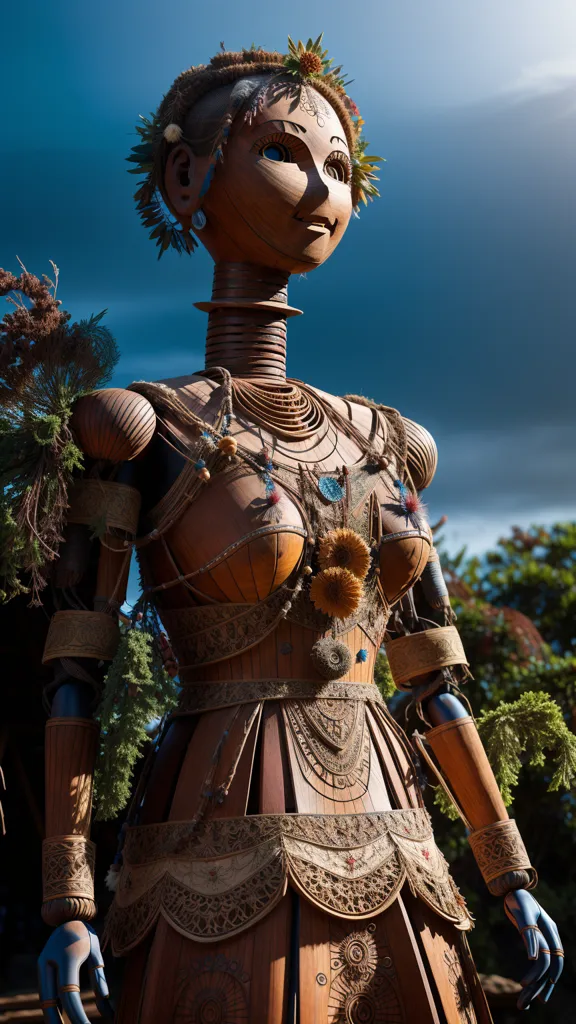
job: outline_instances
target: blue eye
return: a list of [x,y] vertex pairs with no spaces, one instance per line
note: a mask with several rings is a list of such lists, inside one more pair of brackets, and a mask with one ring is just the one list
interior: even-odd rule
[[278,143],[269,143],[262,148],[261,153],[263,156],[270,160],[278,162],[290,162],[290,154],[286,147]]

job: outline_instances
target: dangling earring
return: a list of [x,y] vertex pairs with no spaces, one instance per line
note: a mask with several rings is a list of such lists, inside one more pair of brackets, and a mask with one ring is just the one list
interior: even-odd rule
[[192,224],[193,228],[197,231],[203,230],[206,225],[207,221],[206,215],[202,209],[198,209],[192,216]]

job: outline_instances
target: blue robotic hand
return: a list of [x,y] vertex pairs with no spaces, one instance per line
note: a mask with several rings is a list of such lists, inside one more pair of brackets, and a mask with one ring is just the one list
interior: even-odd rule
[[83,921],[69,921],[54,930],[40,955],[38,963],[40,997],[45,1024],[63,1024],[60,1008],[64,1010],[72,1024],[89,1024],[80,996],[80,967],[88,960],[93,990],[100,1016],[112,1018],[114,1014],[109,999],[109,992],[104,973],[102,955],[98,938],[94,930]]
[[522,988],[517,1005],[519,1010],[527,1010],[536,998],[545,1004],[549,999],[563,970],[564,953],[558,930],[554,922],[528,891],[521,889],[507,893],[504,902],[505,913],[521,934],[529,959],[533,963],[521,982]]

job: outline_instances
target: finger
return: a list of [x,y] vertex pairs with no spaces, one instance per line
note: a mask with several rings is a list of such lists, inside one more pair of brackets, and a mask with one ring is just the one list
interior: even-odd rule
[[549,953],[541,950],[536,960],[521,981],[522,987],[527,987],[535,983],[539,980],[543,981],[547,978],[550,967],[551,958]]
[[538,996],[538,1000],[543,1003],[547,1003],[554,991],[555,985],[553,981],[550,978]]
[[517,1002],[517,1008],[521,1011],[528,1009],[533,1001],[535,1000],[543,987],[544,983],[540,981],[533,984],[522,990]]
[[91,981],[96,1000],[97,1008],[102,1016],[110,1018],[114,1016],[113,1008],[109,1000],[109,991],[105,975],[102,955],[98,938],[95,932],[90,929],[90,953],[89,960]]
[[548,986],[549,981],[546,970],[541,975],[528,984],[523,984],[523,990],[520,995],[517,1006],[521,1009],[527,1009],[534,1000],[539,997],[540,993]]
[[547,913],[541,907],[538,923],[542,932],[545,936],[552,944],[550,948],[562,950],[562,944],[557,926]]
[[60,987],[60,997],[64,1011],[66,1012],[71,1024],[90,1024],[84,1010],[80,996],[79,986],[64,985]]
[[556,984],[562,973],[564,965],[564,952],[558,930],[555,924],[546,912],[542,911],[540,917],[540,925],[547,947],[551,953],[551,960],[549,976],[551,981]]
[[41,1007],[45,1024],[63,1024],[62,1018],[58,1007],[56,977],[56,970],[54,965],[44,957],[40,957],[38,964],[38,983]]
[[101,1017],[114,1018],[114,1010],[109,998],[109,991],[103,968],[90,968],[91,981],[97,1007]]
[[528,955],[529,960],[537,960],[539,953],[539,937],[540,933],[538,927],[534,925],[526,925],[519,929],[522,939]]

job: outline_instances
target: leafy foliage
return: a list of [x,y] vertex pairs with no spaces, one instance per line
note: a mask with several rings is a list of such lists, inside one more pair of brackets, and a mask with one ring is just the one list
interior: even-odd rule
[[160,653],[154,633],[149,628],[149,621],[143,624],[123,627],[118,651],[107,673],[102,697],[96,716],[101,726],[101,739],[99,756],[95,774],[96,820],[113,819],[127,805],[131,792],[131,781],[135,765],[149,736],[147,728],[155,720],[160,719],[177,703],[177,686],[164,670]]
[[[341,68],[336,69],[330,73],[330,68],[333,63],[332,59],[328,58],[328,49],[322,49],[323,32],[314,42],[310,37],[305,45],[300,39],[296,44],[288,35],[288,53],[284,58],[284,64],[287,70],[294,75],[308,78],[323,77],[340,72]],[[307,56],[317,59],[306,62]]]
[[59,269],[53,264],[54,281],[45,276],[42,281],[24,270],[19,279],[0,268],[0,291],[14,308],[0,321],[0,484],[2,491],[0,502],[0,599],[4,600],[29,589],[29,576],[33,603],[40,604],[39,595],[46,583],[46,567],[57,555],[69,487],[74,471],[82,468],[82,453],[75,443],[69,425],[73,404],[78,398],[107,383],[119,356],[112,334],[100,324],[105,312],[78,323],[69,324],[70,315],[61,310],[56,295]]
[[397,692],[389,667],[387,658],[381,650],[377,656],[374,671],[374,680],[384,700],[389,701]]
[[191,253],[198,243],[190,233],[183,230],[167,209],[158,186],[158,170],[155,162],[164,142],[161,125],[157,114],[151,113],[149,118],[141,115],[135,129],[139,136],[139,141],[126,159],[134,166],[129,169],[129,173],[145,177],[145,181],[140,184],[134,196],[142,223],[149,231],[149,238],[154,241],[158,249],[158,260],[167,249],[172,248],[180,254]]
[[[536,526],[527,531],[515,529],[483,558],[467,558],[464,550],[456,558],[441,555],[458,619],[457,624],[475,676],[465,686],[491,761],[507,799],[513,797],[512,811],[541,880],[536,895],[557,923],[566,946],[566,968],[562,987],[574,985],[573,908],[576,904],[576,880],[573,867],[576,850],[576,792],[562,789],[573,783],[576,766],[576,718],[575,714],[576,656],[574,640],[574,596],[576,592],[576,524],[562,522],[546,530]],[[451,864],[477,923],[470,940],[480,971],[519,977],[521,961],[498,902],[489,898],[466,841],[461,821],[451,821],[444,813],[448,798],[435,787],[431,809],[437,839]],[[548,1024],[567,1019],[560,1005],[556,1014],[554,999],[545,1011]]]
[[559,706],[548,694],[541,692],[525,692],[517,701],[510,703],[503,702],[493,709],[483,710],[478,721],[478,728],[506,804],[512,803],[512,789],[517,786],[522,765],[522,754],[526,763],[533,767],[546,767],[544,751],[553,752],[556,767],[547,789],[552,792],[562,788],[569,789],[576,778],[576,737],[568,729]]
[[352,159],[352,179],[354,187],[357,191],[358,199],[365,204],[381,195],[375,183],[379,179],[376,173],[378,163],[384,161],[382,157],[367,154],[368,142],[359,138]]

